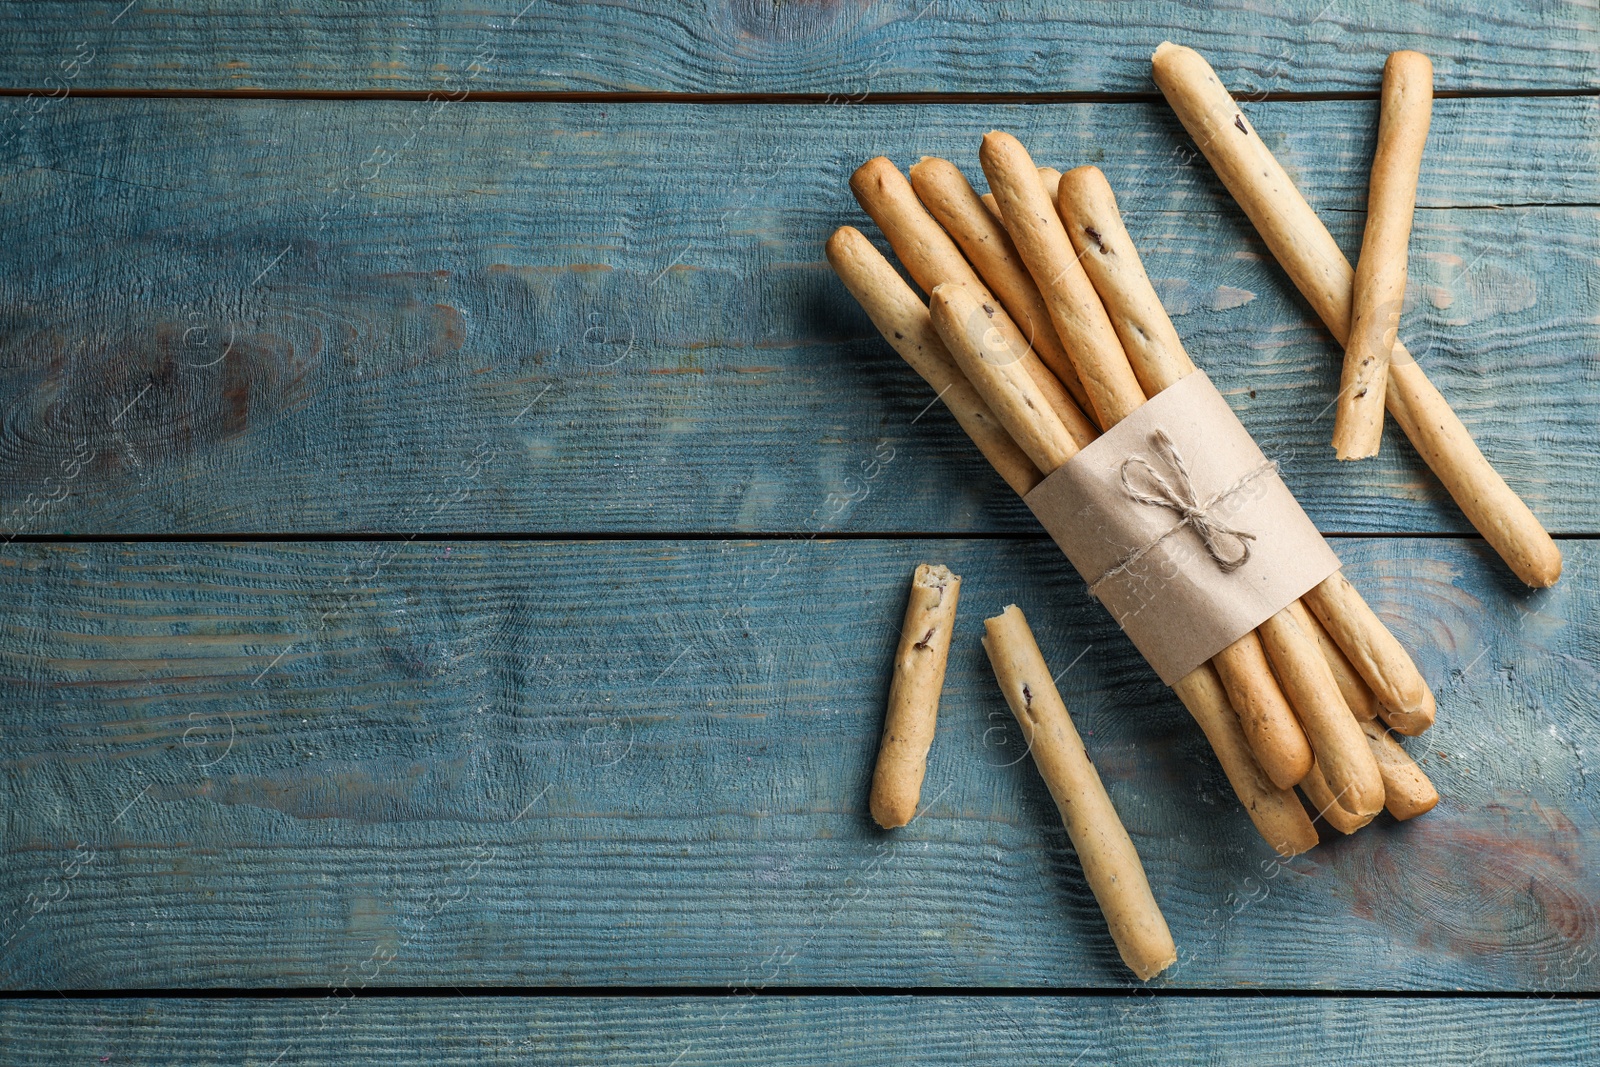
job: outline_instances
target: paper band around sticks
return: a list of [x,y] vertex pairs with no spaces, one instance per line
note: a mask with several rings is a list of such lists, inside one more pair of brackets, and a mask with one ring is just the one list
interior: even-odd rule
[[[1339,561],[1207,376],[1197,371],[1154,397],[1049,476],[1024,500],[1161,678],[1169,686],[1338,570]],[[1140,470],[1142,462],[1154,476],[1155,492],[1125,481],[1125,472]],[[1153,446],[1161,466],[1150,460]]]

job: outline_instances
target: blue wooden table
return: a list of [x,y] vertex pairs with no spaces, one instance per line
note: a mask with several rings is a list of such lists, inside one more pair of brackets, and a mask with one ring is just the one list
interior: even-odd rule
[[[1339,0],[1212,11],[1199,2],[1062,0],[329,2],[31,0],[0,5],[0,596],[0,833],[0,1061],[58,1063],[1594,1063],[1600,1050],[1600,290],[1600,16],[1592,2],[1409,5]],[[832,278],[820,250],[835,225],[864,222],[845,180],[866,157],[945,155],[976,176],[977,137],[994,126],[1019,134],[1042,163],[1103,167],[1178,328],[1434,687],[1440,722],[1409,746],[1445,797],[1437,810],[1274,863],[1195,728],[1019,504]],[[1499,469],[1561,541],[1567,570],[1555,589],[1527,591],[1484,545],[1397,431],[1376,461],[1337,466],[1327,445],[1340,354],[1153,91],[1147,56],[1165,38],[1205,52],[1348,252],[1359,246],[1383,57],[1413,47],[1434,58],[1438,95],[1419,193],[1404,336]],[[1027,609],[1097,765],[1142,855],[1179,947],[1178,966],[1144,987],[1122,969],[1045,788],[1023,753],[977,640],[982,618],[1014,600]],[[918,561],[945,562],[966,579],[921,817],[891,835],[872,826],[865,801],[906,582]]]

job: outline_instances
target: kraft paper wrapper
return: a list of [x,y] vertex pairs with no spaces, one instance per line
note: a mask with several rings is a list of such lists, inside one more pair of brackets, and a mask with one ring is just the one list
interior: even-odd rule
[[[1096,595],[1169,687],[1339,569],[1340,562],[1274,470],[1268,469],[1213,507],[1210,515],[1227,527],[1255,535],[1248,561],[1232,572],[1223,571],[1191,526],[1170,535],[1128,569],[1101,584]],[[1130,499],[1120,479],[1125,459],[1142,455],[1171,483],[1177,476],[1154,448],[1153,435],[1158,428],[1168,435],[1190,470],[1196,499],[1202,504],[1267,462],[1260,450],[1204,373],[1196,371],[1154,397],[1054,472],[1026,496],[1024,500],[1090,586],[1131,552],[1166,533],[1183,519],[1180,512]]]

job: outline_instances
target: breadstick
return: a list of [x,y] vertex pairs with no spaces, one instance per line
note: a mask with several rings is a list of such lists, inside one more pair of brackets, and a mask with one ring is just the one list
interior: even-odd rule
[[1346,704],[1313,636],[1301,628],[1290,609],[1283,609],[1264,622],[1258,631],[1284,692],[1289,697],[1312,748],[1317,767],[1345,810],[1357,815],[1375,815],[1384,805],[1384,785],[1379,769],[1358,722]]
[[[1145,272],[1137,250],[1124,225],[1112,191],[1103,174],[1094,167],[1080,167],[1063,177],[1059,197],[1060,214],[1087,273],[1100,293],[1143,387],[1153,395],[1176,383],[1195,369]],[[1419,732],[1434,720],[1433,696],[1409,656],[1345,579],[1337,572],[1304,597],[1308,604],[1324,601],[1348,602],[1346,610],[1319,613],[1342,647],[1379,650],[1373,655],[1349,655],[1375,694],[1407,726],[1402,732]]]
[[[1354,271],[1328,231],[1240,111],[1205,60],[1192,50],[1164,42],[1153,55],[1153,76],[1175,112],[1280,263],[1341,346],[1349,339]],[[1468,519],[1526,584],[1538,588],[1552,586],[1561,575],[1561,552],[1534,515],[1482,455],[1463,424],[1399,341],[1391,351],[1385,405]]]
[[1396,340],[1407,275],[1407,257],[1421,159],[1430,124],[1433,68],[1426,55],[1401,50],[1390,55],[1384,70],[1377,148],[1371,170],[1366,224],[1354,281],[1351,328],[1346,346],[1332,442],[1339,460],[1356,460],[1378,454],[1381,439],[1389,357]]
[[849,182],[860,204],[879,226],[914,281],[929,293],[940,284],[951,282],[968,287],[975,296],[997,308],[995,325],[1049,402],[1051,408],[1082,447],[1097,436],[1097,431],[1072,400],[1069,393],[1028,346],[1024,337],[996,298],[989,292],[947,234],[923,208],[904,175],[886,158],[880,156],[860,166]]
[[1042,294],[1058,334],[1090,399],[1090,413],[1102,430],[1111,428],[1146,399],[1124,356],[1106,311],[1077,258],[1052,201],[1046,192],[1031,158],[1016,137],[993,130],[984,137],[979,157],[1010,235]]
[[1264,773],[1215,668],[1205,663],[1172,687],[1206,736],[1238,798],[1262,837],[1281,855],[1288,858],[1306,851],[1318,844],[1318,837],[1310,819],[1290,788],[1281,788]]
[[1362,725],[1383,776],[1387,797],[1385,807],[1398,820],[1404,821],[1431,810],[1438,803],[1439,795],[1430,780],[1404,749],[1378,722],[1367,722]]
[[1053,204],[1057,202],[1059,184],[1063,175],[1059,170],[1049,167],[1038,167],[1037,171],[1048,200]]
[[931,386],[988,461],[1015,492],[1024,496],[1043,479],[1039,471],[1018,447],[955,364],[932,325],[927,308],[871,242],[855,228],[846,226],[837,230],[827,242],[826,253],[831,265],[882,335],[901,356]]
[[1261,640],[1255,631],[1244,635],[1218,653],[1211,661],[1237,713],[1240,724],[1262,769],[1277,786],[1287,789],[1301,781],[1313,762],[1313,753],[1306,735],[1272,669]]
[[1435,722],[1436,700],[1409,656],[1340,571],[1335,573],[1302,598],[1371,688],[1386,722],[1400,734],[1418,735]]
[[[1050,201],[1055,202],[1059,183],[1062,176],[1061,172],[1051,167],[1039,167],[1038,172]],[[989,212],[998,220],[1002,217],[999,207],[992,193],[984,193],[980,199]]]
[[981,300],[968,289],[956,283],[945,283],[934,288],[929,308],[933,325],[957,364],[979,394],[988,403],[1016,443],[1039,470],[1051,473],[1079,451],[1077,443],[1054,413],[1024,367],[1019,353],[993,325],[1001,313],[992,298]]
[[1303,601],[1298,601],[1290,607],[1299,625],[1312,635],[1323,654],[1349,709],[1359,722],[1369,722],[1379,715],[1377,702],[1371,690],[1343,652],[1314,614],[1305,607]]
[[1087,407],[1087,396],[1051,323],[1050,312],[1003,226],[985,210],[965,176],[950,161],[926,156],[910,169],[910,182],[919,199],[960,246],[984,283],[999,297],[1013,321],[1022,328],[1040,358],[1069,391],[1080,408]]
[[1125,226],[1110,185],[1098,167],[1086,166],[1072,169],[1060,180],[1057,201],[1059,214],[1082,265],[1102,301],[1145,397],[1153,397],[1197,370],[1148,277],[1136,247]]
[[1035,763],[1057,805],[1084,872],[1124,962],[1142,980],[1149,979],[1177,961],[1175,945],[1166,922],[1152,894],[1138,854],[1086,752],[1021,610],[1010,604],[1000,616],[986,619],[983,643],[1003,693],[1020,726]]
[[935,733],[938,710],[962,579],[941,565],[921,564],[915,570],[896,657],[887,710],[870,796],[870,808],[877,825],[886,829],[905,826],[916,814],[928,755]]
[[1338,459],[1364,459],[1377,454],[1384,430],[1384,397],[1389,379],[1389,358],[1400,330],[1400,305],[1405,298],[1406,246],[1411,244],[1411,217],[1416,209],[1416,185],[1434,102],[1434,65],[1417,51],[1396,51],[1384,65],[1384,91],[1378,117],[1378,145],[1366,199],[1366,227],[1360,256],[1355,263],[1355,287],[1350,298],[1350,337],[1344,348],[1344,369],[1339,377],[1339,395],[1333,422],[1333,449]]
[[1352,834],[1372,821],[1377,812],[1358,815],[1345,809],[1341,803],[1342,797],[1330,789],[1319,767],[1314,766],[1299,786],[1315,808],[1318,816],[1343,834]]

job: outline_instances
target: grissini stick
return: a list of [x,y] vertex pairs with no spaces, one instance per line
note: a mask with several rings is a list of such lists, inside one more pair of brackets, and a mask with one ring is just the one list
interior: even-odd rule
[[[1354,271],[1336,243],[1203,58],[1190,49],[1163,42],[1153,56],[1153,77],[1179,118],[1279,262],[1340,344],[1349,341]],[[1406,349],[1398,340],[1390,356],[1385,405],[1469,520],[1527,585],[1547,588],[1560,578],[1562,553],[1532,513],[1482,455],[1463,424]]]
[[1385,721],[1398,732],[1407,735],[1421,734],[1436,718],[1436,700],[1407,653],[1341,572],[1336,572],[1302,597],[1305,603],[1318,618],[1374,692]]
[[[1143,268],[1136,246],[1125,228],[1113,193],[1103,174],[1094,167],[1079,167],[1062,178],[1058,205],[1074,246],[1080,251],[1082,264],[1104,300],[1142,387],[1152,396],[1173,385],[1196,370]],[[1410,657],[1341,573],[1335,572],[1302,598],[1321,619],[1382,703],[1392,710],[1391,724],[1407,733],[1419,732],[1435,719],[1434,697]]]
[[1315,754],[1317,767],[1328,785],[1334,789],[1342,808],[1356,815],[1375,815],[1384,805],[1384,783],[1378,765],[1357,721],[1344,699],[1313,635],[1302,628],[1291,611],[1286,608],[1266,620],[1258,630],[1278,678],[1296,711]]
[[1010,604],[1000,616],[986,619],[983,643],[1003,693],[1020,726],[1033,760],[1057,805],[1088,882],[1124,962],[1142,980],[1150,979],[1177,961],[1176,950],[1170,930],[1154,898],[1136,850],[1086,752],[1021,610]]
[[1309,817],[1291,788],[1280,787],[1268,777],[1254,755],[1253,748],[1216,670],[1211,664],[1203,664],[1171,687],[1205,734],[1235,792],[1261,836],[1283,857],[1298,855],[1316,846],[1319,839]]
[[1039,471],[1017,445],[957,367],[933,327],[926,306],[871,242],[854,227],[840,227],[825,245],[830,264],[889,344],[933,389],[992,466],[1015,492],[1024,496],[1043,479]]
[[1025,338],[997,299],[993,297],[948,235],[924,209],[904,175],[885,157],[877,157],[860,166],[849,181],[859,203],[879,226],[913,280],[929,294],[939,284],[950,282],[967,286],[978,297],[992,304],[997,312],[994,326],[1006,339],[1055,412],[1082,447],[1098,434],[1069,393],[1025,343]]
[[[1048,196],[1053,204],[1056,199],[1058,186],[1062,176],[1060,171],[1050,167],[1038,167],[1038,173]],[[1001,213],[992,193],[984,193],[980,199],[996,220],[1001,219]]]
[[1055,331],[1043,298],[1003,226],[986,210],[961,171],[947,160],[926,156],[910,169],[910,182],[919,199],[957,243],[982,280],[1001,301],[1011,317],[1029,339],[1037,355],[1069,391],[1080,408],[1087,407],[1087,396]]
[[[1025,454],[1021,452],[951,359],[920,299],[870,242],[852,227],[841,227],[828,242],[828,259],[890,344],[937,390],[974,442],[1019,495],[1026,495],[1043,477]],[[1293,792],[1275,786],[1260,769],[1245,738],[1237,716],[1215,672],[1207,665],[1179,681],[1174,690],[1206,735],[1238,797],[1262,836],[1283,856],[1296,855],[1318,844],[1315,831]]]
[[[979,155],[1009,233],[1045,297],[1057,329],[1090,397],[1091,408],[1102,430],[1107,430],[1142,406],[1146,397],[1105,306],[1072,245],[1056,205],[1049,200],[1026,148],[1009,134],[994,130],[985,136]],[[1312,750],[1268,664],[1258,636],[1253,632],[1241,637],[1212,659],[1263,770],[1280,787],[1291,787],[1304,776],[1312,761]]]
[[1299,786],[1315,808],[1318,816],[1343,834],[1352,834],[1372,821],[1377,813],[1356,814],[1349,811],[1343,806],[1344,796],[1335,792],[1330,788],[1319,767],[1314,766]]
[[[1112,427],[1145,400],[1125,358],[1107,313],[1077,258],[1052,201],[1045,190],[1031,157],[1016,138],[999,130],[984,135],[979,157],[1008,232],[1038,286],[1060,339],[1070,355],[1089,398],[1089,414],[1102,430]],[[1101,358],[1114,351],[1118,358]]]
[[1392,52],[1384,68],[1377,146],[1370,176],[1367,215],[1362,246],[1355,271],[1351,328],[1346,345],[1332,439],[1338,460],[1353,460],[1375,456],[1380,449],[1389,358],[1396,339],[1407,276],[1407,259],[1421,159],[1431,120],[1433,68],[1427,57],[1415,51]]
[[1439,795],[1428,777],[1384,727],[1379,722],[1367,722],[1362,725],[1383,775],[1386,789],[1386,809],[1398,820],[1404,821],[1431,810],[1438,803]]
[[1127,230],[1109,182],[1097,167],[1077,167],[1062,178],[1056,203],[1066,231],[1084,269],[1104,305],[1145,397],[1153,397],[1196,371],[1195,366],[1150,281],[1136,247]]
[[1359,721],[1366,722],[1379,717],[1378,704],[1371,690],[1343,652],[1314,614],[1305,607],[1304,602],[1296,602],[1291,608],[1298,623],[1313,635],[1328,665],[1351,712]]
[[1022,450],[1041,472],[1053,472],[1080,451],[1076,441],[1056,416],[1015,350],[1007,347],[1007,340],[993,325],[1000,313],[993,298],[981,299],[959,283],[943,283],[932,291],[929,308],[933,325],[958,366]]
[[1210,662],[1217,672],[1237,713],[1240,724],[1262,769],[1275,784],[1286,790],[1301,781],[1313,763],[1313,751],[1304,728],[1292,709],[1287,694],[1274,673],[1262,639],[1255,630],[1232,643],[1214,656]]
[[906,825],[916,815],[929,752],[936,730],[937,716],[962,580],[942,565],[921,564],[915,570],[896,656],[886,716],[870,794],[870,810],[878,825],[887,829]]

